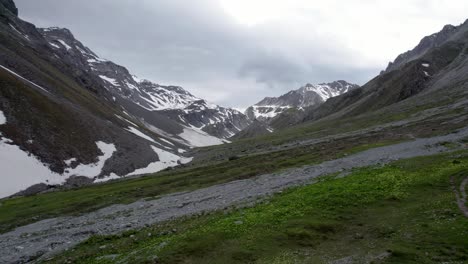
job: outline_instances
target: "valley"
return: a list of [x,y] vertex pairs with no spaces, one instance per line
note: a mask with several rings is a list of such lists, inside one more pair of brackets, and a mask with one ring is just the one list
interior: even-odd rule
[[402,263],[466,263],[468,259],[467,183],[468,173],[468,21],[458,26],[447,25],[440,31],[424,38],[414,49],[402,54],[382,72],[363,85],[356,85],[343,80],[318,84],[307,84],[277,97],[267,97],[244,112],[211,103],[176,85],[164,85],[138,78],[123,66],[102,58],[74,37],[70,30],[58,27],[40,28],[21,19],[12,0],[0,0],[0,180],[0,263]]

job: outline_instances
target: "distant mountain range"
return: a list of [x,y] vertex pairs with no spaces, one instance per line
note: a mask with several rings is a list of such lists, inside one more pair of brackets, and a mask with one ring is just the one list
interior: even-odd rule
[[303,109],[311,106],[318,105],[333,97],[343,94],[359,87],[358,85],[352,84],[342,80],[329,83],[325,83],[316,85],[308,84],[296,90],[291,91],[279,97],[266,97],[261,101],[247,109],[245,113],[251,120],[267,121],[290,109]]

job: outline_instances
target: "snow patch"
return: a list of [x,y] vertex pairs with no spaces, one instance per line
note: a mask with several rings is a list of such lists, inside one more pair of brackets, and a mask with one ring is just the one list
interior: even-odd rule
[[128,127],[130,128],[124,129],[138,136],[151,142],[156,143],[152,138],[143,133],[137,129],[133,127]]
[[253,110],[253,115],[254,113],[255,118],[260,118],[269,119],[275,117],[279,114],[292,107],[288,106],[283,106],[269,105],[255,106],[256,105],[252,106]]
[[183,157],[178,161],[182,164],[186,164],[190,163],[193,159],[193,157],[187,158]]
[[61,43],[59,44],[61,44],[65,47],[67,51],[71,49],[72,49],[72,47],[68,45],[65,41],[58,39],[57,41]]
[[120,179],[122,178],[114,173],[111,173],[111,174],[105,177],[97,179],[94,180],[94,183],[100,183],[109,181],[111,180]]
[[160,149],[153,146],[151,146],[151,147],[159,157],[159,161],[151,163],[145,168],[135,170],[135,171],[127,175],[128,176],[140,175],[144,174],[155,173],[170,167],[174,167],[178,165],[179,165],[179,160],[182,159],[178,156],[169,152]]
[[103,142],[97,142],[96,144],[104,154],[99,157],[99,161],[95,164],[87,165],[81,165],[74,169],[62,175],[53,172],[36,157],[22,150],[17,146],[12,144],[11,140],[4,138],[0,140],[0,170],[4,176],[0,188],[0,198],[7,197],[36,184],[45,183],[51,185],[63,184],[69,176],[75,175],[91,177],[94,177],[100,174],[106,160],[111,157],[116,147],[112,144],[107,144]]
[[54,173],[34,156],[22,150],[17,145],[11,145],[11,141],[5,138],[0,139],[0,170],[2,173],[2,183],[0,186],[0,198],[3,198],[12,195],[33,185],[41,183],[54,184],[62,184],[66,180],[61,175]]
[[60,49],[60,46],[57,45],[51,42],[49,42],[49,46],[50,45],[55,48]]
[[66,160],[64,161],[67,166],[71,166],[72,163],[78,160],[76,158],[72,158],[68,160]]
[[132,84],[126,80],[125,83],[127,87],[133,90],[139,90],[138,87]]
[[170,145],[175,146],[173,143],[163,138],[159,138],[160,140]]
[[25,81],[42,90],[48,93],[50,92],[48,91],[44,88],[38,85],[31,81],[30,81],[23,77],[11,70],[1,65],[0,64],[0,68],[4,69],[5,70],[19,78]]
[[7,122],[7,120],[3,112],[0,110],[0,125],[6,124]]
[[92,178],[100,174],[105,163],[113,154],[116,150],[115,144],[108,144],[100,141],[95,143],[100,150],[104,154],[98,157],[98,162],[91,164],[80,164],[75,168],[66,170],[64,175],[68,177],[76,175],[77,176],[83,176],[87,177]]
[[421,65],[426,68],[430,67],[430,64],[426,63],[422,63]]
[[106,81],[110,83],[115,86],[119,86],[119,84],[115,79],[111,78],[108,77],[103,75],[99,75],[99,77],[105,81]]
[[138,83],[140,83],[142,80],[137,77],[138,76],[132,75],[133,80]]
[[195,128],[184,128],[184,132],[178,135],[182,138],[191,146],[194,147],[200,147],[216,145],[220,145],[226,142],[223,140],[213,136],[209,135],[203,131],[194,129]]

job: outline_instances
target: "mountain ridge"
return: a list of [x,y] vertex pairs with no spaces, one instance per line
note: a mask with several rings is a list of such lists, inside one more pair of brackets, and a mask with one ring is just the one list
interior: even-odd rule
[[[160,85],[148,80],[140,80],[129,72],[125,67],[118,65],[111,61],[101,58],[80,42],[76,40],[70,30],[56,27],[39,30],[48,41],[50,45],[55,49],[66,53],[75,52],[70,60],[78,67],[82,67],[89,71],[100,78],[105,88],[113,94],[112,99],[120,104],[124,107],[130,101],[151,112],[157,111],[171,118],[174,122],[199,129],[213,136],[226,139],[235,134],[247,126],[250,122],[239,111],[209,103],[205,100],[197,97],[179,86],[171,85]],[[229,124],[236,124],[234,127]]]
[[298,89],[290,91],[278,97],[266,97],[256,104],[248,108],[244,113],[252,120],[258,119],[260,121],[268,121],[281,114],[289,109],[301,109],[320,104],[331,98],[347,92],[357,88],[358,85],[349,83],[343,80],[339,80],[329,83],[323,83],[315,85],[309,83]]

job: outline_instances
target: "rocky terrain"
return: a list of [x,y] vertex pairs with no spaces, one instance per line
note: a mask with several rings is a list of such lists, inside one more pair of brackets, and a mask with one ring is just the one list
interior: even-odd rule
[[419,139],[409,142],[373,149],[347,157],[330,161],[317,165],[304,167],[270,175],[263,175],[252,179],[236,181],[191,192],[181,193],[165,196],[156,200],[140,201],[127,205],[116,205],[77,217],[68,217],[46,220],[19,228],[11,232],[0,235],[0,260],[5,263],[18,262],[26,262],[38,258],[44,260],[56,253],[73,246],[94,234],[116,234],[124,231],[147,226],[177,217],[198,214],[203,212],[223,209],[231,206],[252,203],[263,197],[297,185],[310,184],[318,177],[339,172],[343,177],[350,169],[374,165],[382,165],[395,160],[434,154],[450,150],[440,145],[441,143],[456,142],[468,136],[468,129],[466,128],[456,133],[438,137]]

